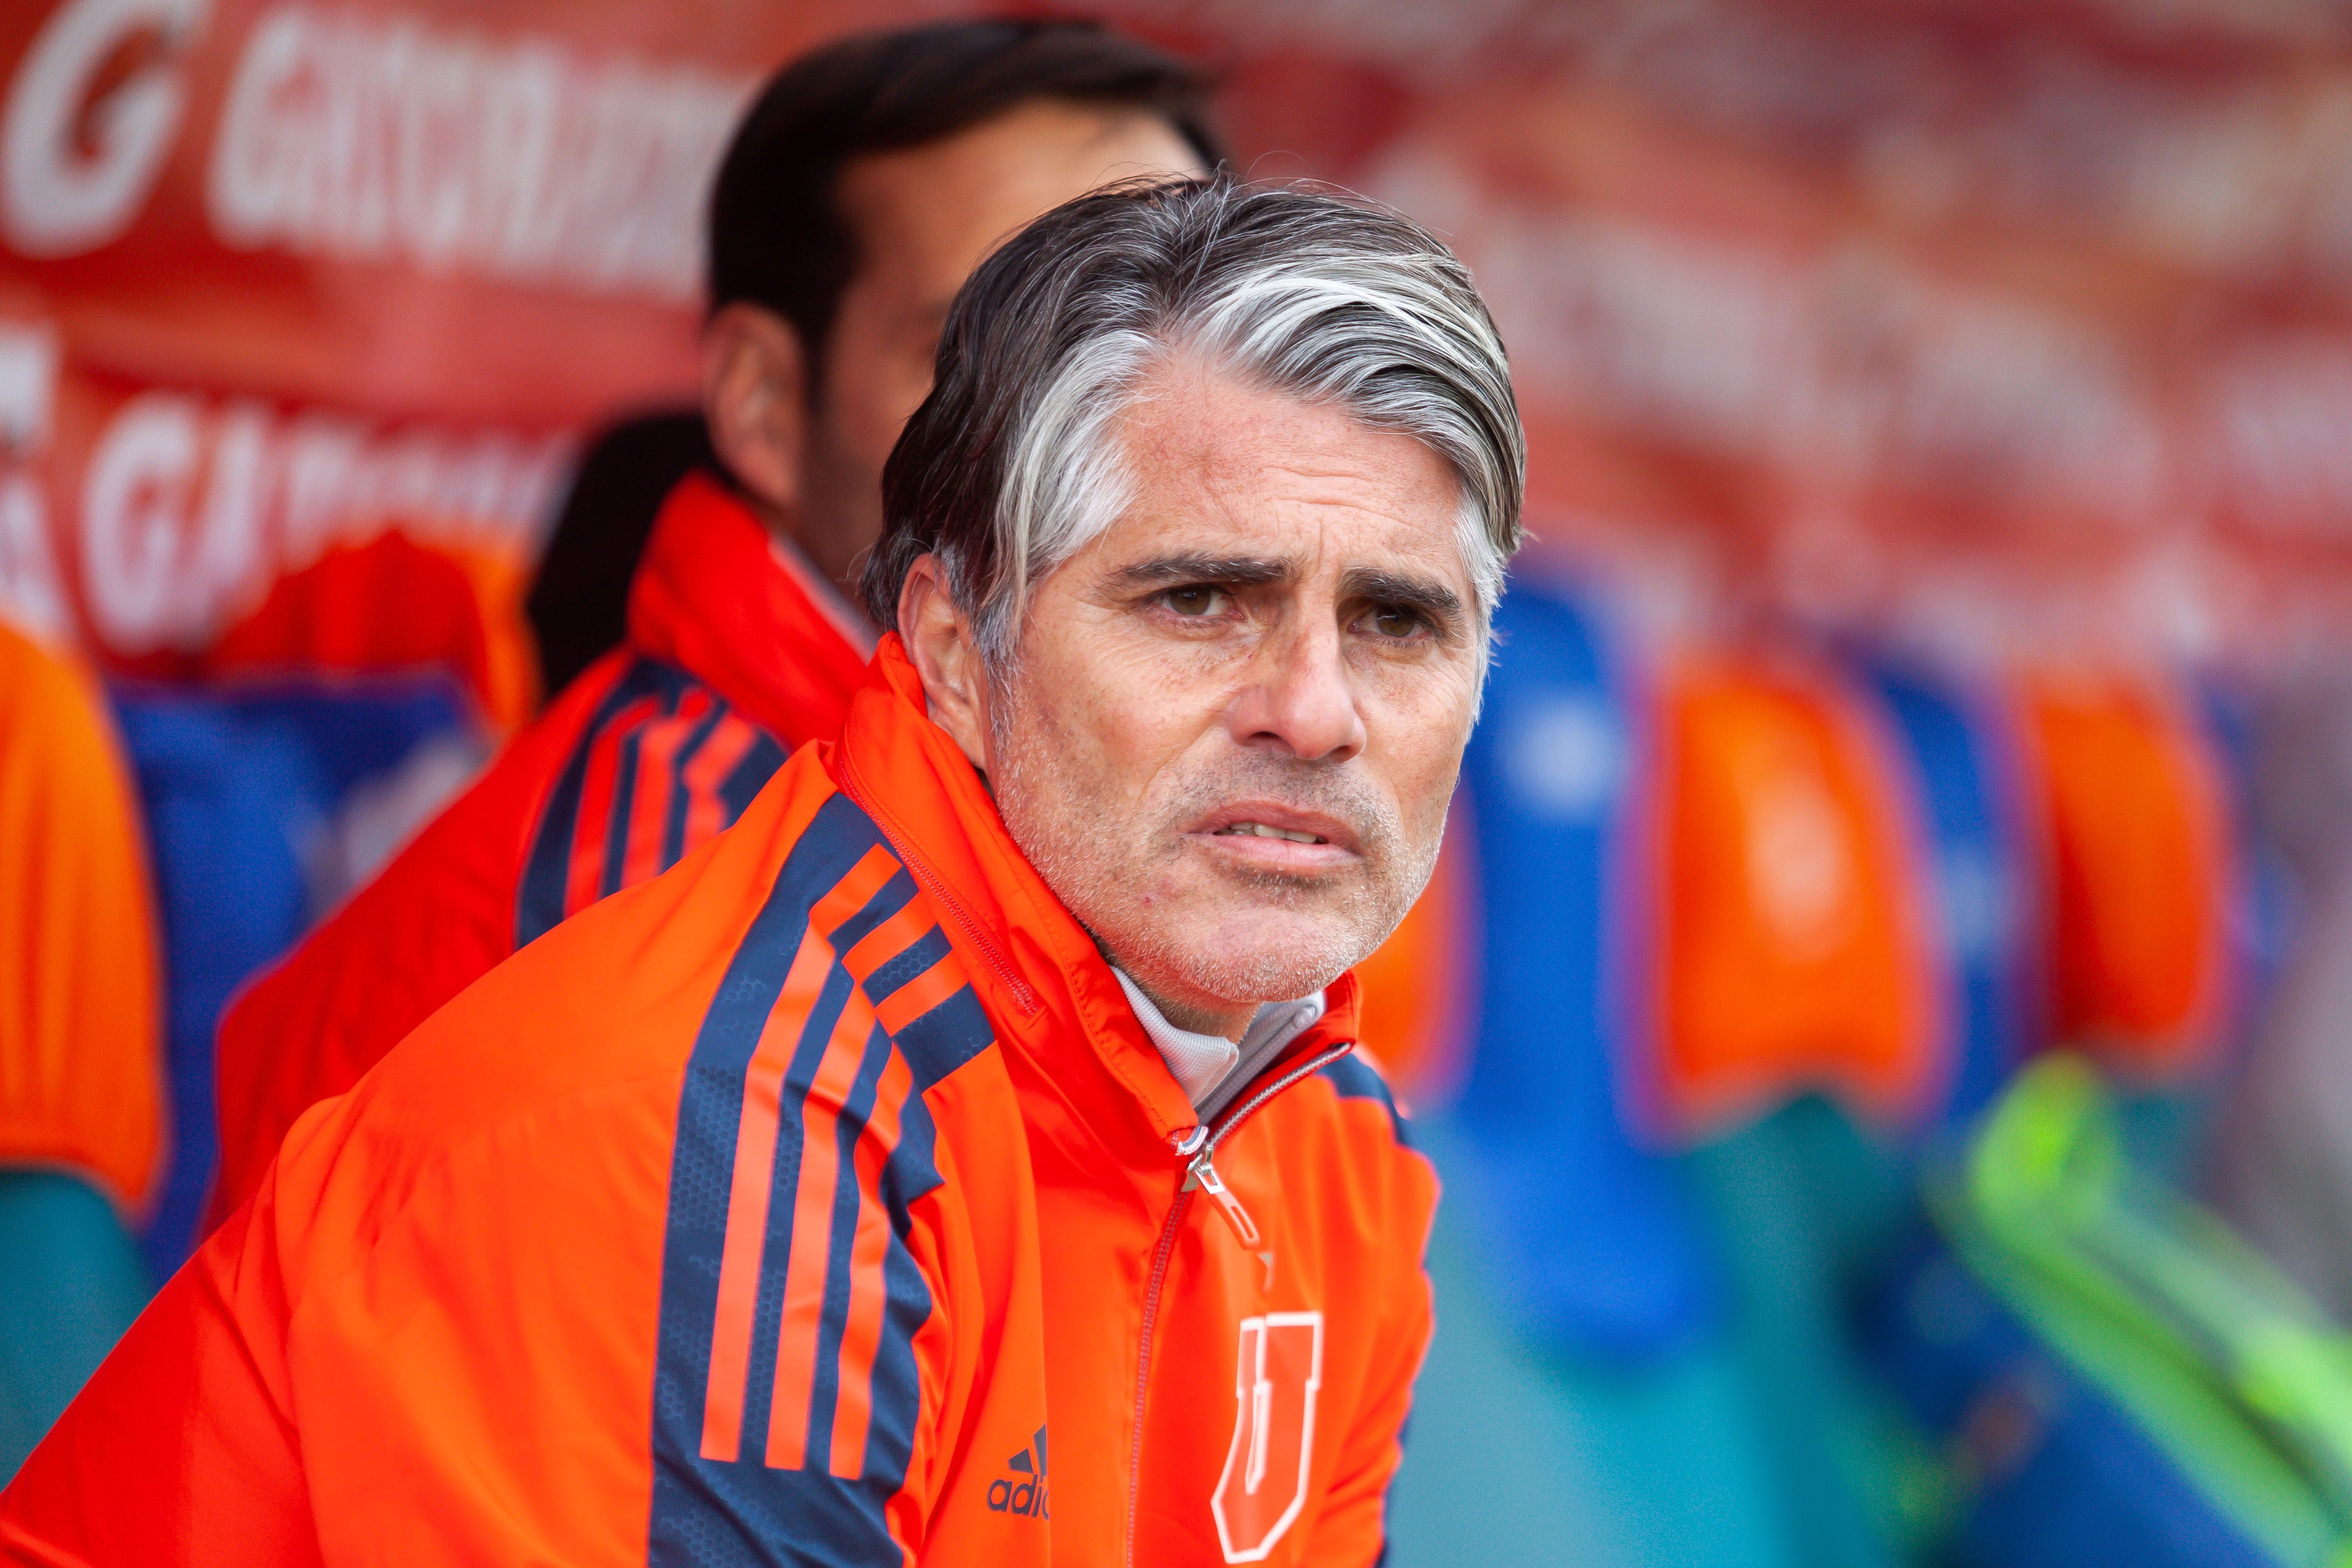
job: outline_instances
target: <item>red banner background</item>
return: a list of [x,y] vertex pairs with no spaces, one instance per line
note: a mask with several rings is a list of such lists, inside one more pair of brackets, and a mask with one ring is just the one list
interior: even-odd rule
[[[1633,595],[1667,617],[1790,613],[1990,651],[2297,656],[2340,644],[2352,567],[2352,66],[2343,25],[2322,7],[1874,5],[1733,0],[1687,5],[1306,0],[1280,6],[1126,0],[1111,18],[1206,56],[1229,72],[1228,119],[1252,172],[1330,178],[1394,203],[1445,230],[1480,275],[1510,342],[1534,445],[1533,499],[1546,541],[1613,560]],[[775,62],[835,32],[962,9],[931,5],[257,5],[245,0],[66,0],[0,19],[0,603],[122,669],[201,674],[285,660],[364,664],[442,655],[449,594],[509,604],[581,433],[628,408],[691,395],[701,192],[743,97]],[[520,672],[482,671],[495,708],[520,705]]]

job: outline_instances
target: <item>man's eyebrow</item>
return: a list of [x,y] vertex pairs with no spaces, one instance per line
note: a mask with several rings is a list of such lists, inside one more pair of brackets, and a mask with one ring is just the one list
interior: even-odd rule
[[1359,570],[1347,573],[1341,589],[1346,597],[1401,607],[1420,612],[1435,629],[1449,635],[1460,632],[1466,619],[1463,599],[1454,590],[1433,579],[1375,570]]
[[1120,569],[1111,580],[1120,589],[1138,590],[1188,583],[1205,583],[1229,587],[1253,587],[1282,582],[1297,575],[1294,562],[1277,558],[1213,555],[1203,552],[1187,552],[1155,558]]

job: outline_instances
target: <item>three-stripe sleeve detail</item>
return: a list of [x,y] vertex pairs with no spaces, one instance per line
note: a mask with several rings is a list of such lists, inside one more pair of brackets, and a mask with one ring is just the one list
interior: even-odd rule
[[631,662],[578,736],[531,832],[516,907],[516,945],[520,947],[596,900],[659,874],[703,841],[732,823],[785,758],[782,747],[693,677],[671,666],[640,657]]
[[883,1519],[911,1460],[920,1396],[913,1337],[933,1311],[929,1291],[906,1246],[911,1204],[940,1183],[922,1092],[990,1043],[990,1027],[926,901],[862,811],[835,796],[803,831],[708,1008],[682,1090],[666,1239],[655,1416],[656,1477],[649,1560],[657,1563],[868,1562],[895,1554]]

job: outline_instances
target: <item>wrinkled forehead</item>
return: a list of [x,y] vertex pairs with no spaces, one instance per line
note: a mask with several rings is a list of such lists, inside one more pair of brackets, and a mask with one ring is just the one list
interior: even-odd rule
[[1467,599],[1472,579],[1460,553],[1463,486],[1447,461],[1412,435],[1370,427],[1340,407],[1255,387],[1216,372],[1179,365],[1141,384],[1114,426],[1128,483],[1126,503],[1099,540],[1112,557],[1170,551],[1282,560],[1307,576],[1335,575],[1370,567],[1433,573]]

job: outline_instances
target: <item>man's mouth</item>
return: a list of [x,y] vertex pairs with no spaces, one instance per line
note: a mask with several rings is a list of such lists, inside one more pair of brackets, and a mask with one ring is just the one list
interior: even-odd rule
[[1262,799],[1230,801],[1197,819],[1190,832],[1201,840],[1217,841],[1219,857],[1245,867],[1301,873],[1324,873],[1360,861],[1363,853],[1361,841],[1352,824],[1341,817],[1275,800]]
[[1301,831],[1294,831],[1251,821],[1240,821],[1214,831],[1213,836],[1231,836],[1237,835],[1273,838],[1298,843],[1319,844],[1328,841],[1319,835]]

